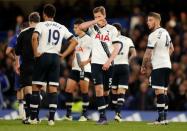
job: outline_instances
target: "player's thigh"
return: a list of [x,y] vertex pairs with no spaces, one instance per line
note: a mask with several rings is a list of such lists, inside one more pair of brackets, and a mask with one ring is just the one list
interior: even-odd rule
[[34,65],[32,64],[25,64],[27,65],[22,65],[20,69],[20,84],[21,88],[30,87],[32,87],[32,74],[33,76],[32,72],[33,74]]
[[77,84],[80,80],[80,71],[76,70],[71,70],[70,73],[69,77],[67,77],[77,82]]
[[56,54],[48,54],[50,62],[49,60],[49,62],[47,74],[46,74],[48,85],[54,86],[58,87],[59,85],[60,71],[60,59],[58,55]]
[[103,85],[103,76],[102,65],[98,64],[91,64],[91,74],[93,81],[93,82],[95,86],[98,85]]
[[79,82],[80,78],[79,75],[80,77],[80,71],[75,70],[71,70],[69,77],[67,81],[67,82],[66,86],[65,91],[71,93],[75,90],[76,87],[78,82]]
[[68,78],[66,86],[65,91],[69,93],[73,93],[75,89],[77,86],[77,82],[74,80],[70,78]]
[[91,73],[87,72],[84,73],[84,78],[81,78],[79,83],[80,85],[80,89],[82,93],[88,93],[89,86],[89,82],[91,78]]
[[39,87],[46,86],[47,84],[47,82],[46,75],[48,71],[50,61],[47,55],[47,53],[46,55],[45,53],[40,56],[41,57],[36,58],[34,65],[34,69],[32,79],[32,84],[34,85],[38,85],[38,87],[41,86]]
[[111,89],[112,81],[112,77],[113,69],[111,66],[107,71],[103,71],[103,81],[104,87],[104,91],[109,91]]
[[152,88],[153,88],[158,91],[156,92],[159,92],[159,90],[165,90],[165,73],[162,71],[164,71],[163,68],[158,68],[160,69],[154,69],[151,74],[151,84]]
[[127,90],[128,88],[129,73],[129,66],[127,65],[121,65],[118,69],[119,73],[118,74],[119,79],[118,82],[118,91],[120,88],[121,92],[123,90]]
[[164,72],[165,72],[165,88],[167,89],[169,85],[169,78],[171,71],[171,69],[170,68],[166,68]]
[[119,69],[115,66],[113,67],[112,80],[112,87],[111,85],[113,93],[116,92],[116,91],[118,87],[118,81],[119,79],[117,70]]

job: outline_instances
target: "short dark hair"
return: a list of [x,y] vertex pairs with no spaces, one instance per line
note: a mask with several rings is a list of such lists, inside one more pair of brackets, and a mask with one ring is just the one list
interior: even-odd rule
[[101,14],[106,15],[106,11],[104,7],[105,6],[97,6],[99,7],[95,7],[93,10],[93,14],[100,12]]
[[111,24],[115,27],[116,27],[117,30],[121,32],[122,31],[122,27],[120,23],[115,23]]
[[79,25],[83,23],[84,21],[85,20],[79,18],[74,21],[74,25],[77,24],[75,25]]
[[159,13],[153,12],[149,12],[148,17],[153,17],[159,20],[160,22],[161,20],[161,15]]
[[43,12],[44,14],[51,18],[54,18],[56,13],[56,9],[54,5],[50,4],[46,4],[44,7]]
[[28,20],[29,18],[29,22],[33,22],[36,23],[40,22],[40,16],[38,12],[33,12],[29,15]]

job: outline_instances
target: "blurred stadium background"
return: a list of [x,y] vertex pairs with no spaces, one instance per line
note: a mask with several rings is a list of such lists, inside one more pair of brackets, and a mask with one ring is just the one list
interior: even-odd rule
[[[144,116],[146,120],[150,119],[155,117],[147,118],[146,116],[156,115],[147,111],[155,111],[155,100],[154,91],[149,87],[148,80],[145,76],[140,75],[140,67],[143,55],[146,48],[148,35],[150,33],[146,26],[146,14],[150,11],[155,11],[160,13],[162,17],[162,26],[167,29],[171,36],[175,49],[175,50],[171,58],[173,69],[170,78],[170,84],[168,92],[170,102],[169,105],[169,110],[172,111],[170,117],[174,119],[174,121],[187,121],[187,9],[186,11],[187,4],[187,0],[0,0],[0,118],[12,118],[16,117],[16,112],[13,111],[17,109],[16,102],[16,93],[14,89],[14,76],[13,61],[5,55],[5,49],[15,33],[16,33],[22,23],[27,21],[28,14],[33,11],[37,11],[42,13],[42,8],[45,3],[53,3],[57,9],[57,13],[55,19],[58,22],[65,25],[72,31],[72,24],[75,18],[82,18],[86,20],[93,19],[92,14],[92,10],[95,6],[102,5],[106,7],[108,19],[109,23],[118,22],[122,24],[124,34],[132,39],[135,45],[138,55],[131,66],[131,73],[129,83],[129,90],[126,96],[127,97],[126,102],[123,108],[127,113],[123,112],[127,120],[142,120],[137,116],[136,111],[138,112],[140,116]],[[64,108],[64,90],[69,72],[71,68],[72,57],[70,55],[66,60],[61,62],[61,76],[59,80],[60,84],[59,91],[59,109]],[[80,111],[81,100],[78,88],[74,95],[75,104],[74,111]],[[90,83],[90,89],[89,93],[90,99],[90,109],[95,110],[93,86]],[[45,100],[41,107],[46,108],[46,104]],[[7,78],[5,82],[2,79]],[[128,118],[128,116],[132,116],[132,118]],[[172,112],[177,111],[179,112]],[[146,113],[148,114],[141,114]]]

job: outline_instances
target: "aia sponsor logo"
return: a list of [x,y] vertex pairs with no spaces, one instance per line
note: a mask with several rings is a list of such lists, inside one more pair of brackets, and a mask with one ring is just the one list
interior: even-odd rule
[[95,37],[95,39],[99,39],[101,41],[105,42],[109,42],[110,40],[109,35],[98,34],[98,32]]

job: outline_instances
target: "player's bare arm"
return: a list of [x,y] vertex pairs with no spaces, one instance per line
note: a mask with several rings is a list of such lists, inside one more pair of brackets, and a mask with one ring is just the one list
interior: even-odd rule
[[15,71],[19,76],[20,74],[20,56],[17,56],[16,54],[15,59],[15,63],[14,67]]
[[85,61],[81,61],[80,64],[81,69],[82,68],[87,65],[87,64],[91,62],[91,58],[89,58],[89,59]]
[[38,33],[33,33],[32,38],[32,44],[34,55],[35,57],[39,57],[41,54],[37,52],[38,45],[39,41],[38,43],[38,37],[39,39]]
[[146,69],[150,67],[151,60],[152,50],[153,49],[148,49],[150,48],[146,49],[146,51],[144,55],[142,64],[141,68],[141,72],[142,74],[146,74]]
[[129,63],[131,63],[132,59],[136,57],[137,55],[135,48],[133,47],[134,48],[130,48],[129,51],[130,55],[129,59]]
[[82,30],[87,30],[89,27],[98,23],[98,21],[102,21],[106,19],[103,17],[101,17],[90,21],[85,22],[79,25],[79,28]]
[[174,48],[172,42],[169,49],[169,51],[170,57],[174,51]]
[[15,56],[13,50],[13,48],[11,47],[7,47],[6,52],[7,57],[8,56],[13,60],[15,60]]
[[66,56],[68,56],[73,50],[74,52],[74,50],[78,43],[74,38],[72,38],[68,41],[69,43],[69,45],[67,49],[61,54],[59,54],[63,60]]
[[108,70],[111,64],[114,59],[118,54],[121,46],[119,43],[114,43],[116,44],[113,44],[114,49],[113,50],[110,57],[107,61],[103,66],[102,69],[104,70]]

